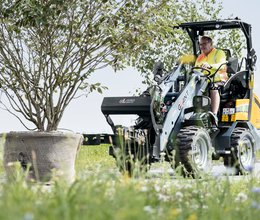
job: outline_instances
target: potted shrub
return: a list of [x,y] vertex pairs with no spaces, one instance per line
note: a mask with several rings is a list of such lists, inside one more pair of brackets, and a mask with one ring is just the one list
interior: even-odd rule
[[[94,90],[101,92],[103,88],[99,83],[93,84],[88,84],[88,78],[96,69],[111,65],[115,68],[120,67],[120,60],[125,52],[131,48],[131,53],[137,53],[141,48],[138,36],[138,30],[128,26],[141,20],[140,8],[144,13],[150,13],[148,8],[152,9],[152,5],[148,4],[144,1],[129,3],[114,1],[99,0],[95,1],[67,0],[28,1],[22,0],[16,1],[1,1],[0,10],[0,66],[1,107],[13,114],[29,131],[7,133],[4,148],[4,163],[8,176],[12,176],[13,169],[10,165],[18,161],[23,169],[29,169],[28,178],[44,181],[49,181],[52,177],[51,170],[56,170],[55,174],[60,174],[66,181],[72,181],[74,176],[74,162],[77,150],[81,142],[81,135],[69,133],[59,132],[58,127],[66,108],[77,95],[85,95]],[[134,47],[132,41],[136,43]]]

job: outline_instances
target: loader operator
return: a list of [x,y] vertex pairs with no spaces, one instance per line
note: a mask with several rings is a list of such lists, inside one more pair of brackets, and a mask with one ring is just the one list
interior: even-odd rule
[[[213,47],[213,42],[211,38],[207,36],[202,36],[199,43],[201,53],[197,58],[195,64],[195,66],[201,67],[205,68],[209,70],[211,74],[214,74],[215,72],[221,65],[222,64],[226,62],[226,56],[224,51]],[[212,111],[215,117],[216,125],[218,122],[217,114],[219,109],[220,101],[219,88],[226,82],[228,78],[226,70],[226,65],[223,65],[216,74],[213,78],[212,84],[210,88],[211,108]]]

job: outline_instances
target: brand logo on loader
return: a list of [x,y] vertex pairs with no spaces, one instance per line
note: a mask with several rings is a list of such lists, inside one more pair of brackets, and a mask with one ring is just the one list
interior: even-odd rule
[[119,100],[119,103],[122,104],[131,104],[135,102],[135,99],[131,98],[126,98]]
[[181,110],[183,107],[187,99],[189,94],[188,90],[187,90],[183,98],[178,105],[178,110]]

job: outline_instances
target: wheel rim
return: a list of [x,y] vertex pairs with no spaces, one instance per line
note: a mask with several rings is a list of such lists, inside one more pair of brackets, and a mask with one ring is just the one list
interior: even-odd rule
[[198,168],[204,168],[202,167],[206,166],[207,160],[207,143],[202,137],[198,138],[192,147],[192,159],[195,164]]
[[251,168],[253,163],[253,145],[251,141],[246,137],[245,137],[240,141],[239,142],[239,153],[241,165],[243,166],[243,168],[247,170]]

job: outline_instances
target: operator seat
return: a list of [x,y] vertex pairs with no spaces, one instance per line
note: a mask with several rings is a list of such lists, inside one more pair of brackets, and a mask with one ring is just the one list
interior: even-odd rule
[[247,84],[246,80],[248,75],[248,71],[239,71],[231,76],[226,83],[225,83],[220,92],[221,99],[234,98],[234,99],[237,98],[241,99],[245,98],[246,94],[248,90],[247,88]]
[[245,71],[239,71],[237,72],[239,66],[237,58],[233,58],[231,56],[228,60],[227,67],[227,71],[229,78],[222,88],[221,87],[220,95],[222,100],[225,100],[231,97],[232,98],[244,98],[246,94],[247,90],[247,83],[246,81],[248,72],[244,70]]
[[227,61],[227,73],[229,77],[230,77],[237,73],[239,67],[238,58],[230,57],[231,58],[227,59],[228,63]]
[[226,56],[226,60],[230,60],[228,59],[231,58],[231,51],[228,49],[224,49],[220,48],[220,50],[224,51]]
[[231,51],[228,49],[220,49],[225,52],[226,58],[227,62],[228,60],[227,67],[227,72],[229,77],[237,72],[239,67],[238,58],[232,57],[231,55]]

